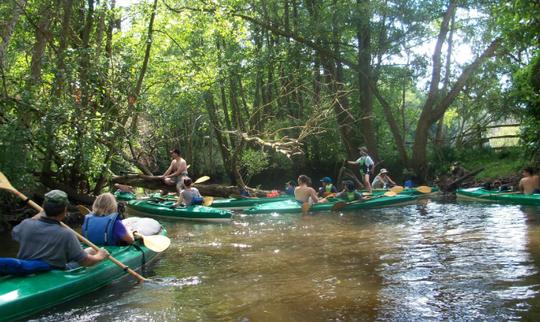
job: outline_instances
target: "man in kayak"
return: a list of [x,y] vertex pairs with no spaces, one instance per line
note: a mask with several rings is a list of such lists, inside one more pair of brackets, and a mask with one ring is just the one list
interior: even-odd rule
[[72,268],[79,265],[86,266],[91,266],[96,264],[107,258],[109,254],[106,249],[101,249],[97,252],[91,248],[83,249],[76,236],[73,232],[61,226],[60,223],[65,217],[67,212],[68,198],[66,193],[60,190],[53,190],[44,195],[43,212],[33,218],[24,220],[12,229],[12,238],[20,244],[19,251],[17,257],[24,260],[40,260],[45,262],[53,268],[60,269]]
[[294,191],[295,199],[301,203],[305,203],[314,204],[320,202],[316,192],[313,188],[308,186],[311,182],[311,180],[308,176],[304,175],[300,175],[298,178],[298,185]]
[[162,176],[163,180],[166,185],[176,185],[177,191],[178,193],[185,188],[184,183],[183,185],[184,178],[188,177],[188,172],[187,165],[186,161],[182,158],[179,149],[174,149],[170,151],[170,152],[173,159],[169,167]]
[[522,193],[527,194],[540,193],[540,181],[539,177],[535,172],[534,168],[530,167],[525,167],[522,172],[523,178],[520,180],[519,185],[519,189]]
[[338,193],[337,192],[337,188],[333,185],[332,180],[330,177],[325,177],[320,180],[320,181],[322,185],[319,189],[318,193],[319,197],[326,197],[332,194]]
[[366,147],[359,147],[360,156],[357,160],[353,161],[347,161],[348,164],[358,164],[360,167],[360,174],[364,185],[370,195],[372,192],[372,188],[370,184],[370,175],[374,168],[374,163],[372,159],[368,154],[368,151]]

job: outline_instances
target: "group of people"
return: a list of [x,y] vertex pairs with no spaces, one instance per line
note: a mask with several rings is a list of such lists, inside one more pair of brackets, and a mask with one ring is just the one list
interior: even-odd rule
[[[18,259],[29,261],[37,261],[41,267],[45,266],[51,269],[63,269],[81,266],[92,266],[107,258],[109,254],[105,249],[101,248],[97,251],[91,248],[83,249],[75,234],[71,231],[63,227],[60,223],[66,216],[68,203],[68,197],[66,193],[60,190],[53,190],[45,194],[42,212],[31,218],[24,220],[12,230],[12,238],[20,244],[19,251],[17,255]],[[118,212],[118,205],[114,196],[108,192],[98,196],[93,203],[92,212],[85,217],[82,229],[82,234],[96,245],[127,245],[133,243],[137,235],[125,227]],[[340,197],[350,201],[366,198],[355,189],[354,181],[345,181],[343,190],[338,192],[330,177],[324,177],[320,180],[321,186],[318,191],[311,187],[311,179],[305,175],[299,175],[297,185],[292,181],[287,182],[285,193],[293,195],[298,202],[314,204],[327,201],[329,197]],[[202,202],[202,197],[197,189],[192,187],[193,183],[187,172],[188,166],[178,150],[174,149],[170,152],[173,159],[169,167],[162,177],[165,183],[176,185],[179,197],[175,205],[189,205]],[[370,182],[370,175],[374,168],[374,164],[365,147],[360,147],[360,158],[347,163],[360,165],[360,173],[364,184],[370,195],[373,188],[388,188],[397,184],[389,177],[387,169],[381,169],[378,175]],[[519,190],[524,194],[540,193],[540,180],[533,168],[528,167],[523,170],[523,177],[519,183]]]
[[[43,211],[31,218],[24,220],[12,229],[12,238],[19,243],[18,259],[24,261],[31,266],[40,267],[40,270],[55,269],[71,269],[81,266],[92,266],[109,257],[108,251],[102,248],[96,251],[92,248],[83,249],[75,234],[70,230],[64,227],[60,223],[66,216],[69,203],[67,194],[60,190],[52,190],[46,194],[42,205]],[[128,245],[134,242],[136,233],[125,228],[118,211],[118,207],[115,197],[110,193],[105,193],[98,196],[93,203],[92,212],[85,217],[82,227],[82,235],[96,245],[100,246],[111,245]]]
[[170,166],[162,175],[163,181],[166,185],[176,185],[178,196],[177,202],[173,205],[176,207],[181,206],[189,206],[203,203],[203,198],[198,189],[192,186],[193,182],[192,180],[188,175],[188,167],[187,162],[183,159],[179,149],[174,149],[169,152],[172,158]]

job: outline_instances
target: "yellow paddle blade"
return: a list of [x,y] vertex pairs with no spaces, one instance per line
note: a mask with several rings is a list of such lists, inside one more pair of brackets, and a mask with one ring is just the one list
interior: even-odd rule
[[396,196],[397,194],[397,193],[393,191],[389,191],[387,192],[386,193],[385,191],[384,196],[391,197]]
[[143,239],[144,245],[149,249],[155,252],[162,252],[167,249],[170,245],[171,241],[170,240],[167,236],[160,235],[144,236],[139,234]]
[[211,178],[208,176],[203,176],[199,178],[193,183],[196,184],[197,184],[205,182],[209,180]]
[[204,197],[203,200],[203,206],[211,206],[213,202],[214,198],[212,197]]
[[306,202],[302,204],[302,214],[304,214],[304,215],[308,213],[310,209],[310,205],[309,202]]
[[389,189],[389,190],[396,193],[397,194],[401,193],[404,189],[404,187],[402,186],[395,186]]
[[0,174],[0,189],[15,191],[15,189],[14,188],[6,177],[1,171]]
[[432,192],[432,188],[428,186],[420,186],[416,188],[416,190],[422,193],[430,193]]

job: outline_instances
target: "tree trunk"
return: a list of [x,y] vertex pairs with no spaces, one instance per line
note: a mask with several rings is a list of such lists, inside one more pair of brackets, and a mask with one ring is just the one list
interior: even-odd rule
[[[164,185],[162,177],[158,176],[150,176],[140,175],[136,175],[116,176],[111,179],[112,183],[124,184],[154,190],[163,190],[171,192],[176,192],[176,187],[173,185]],[[202,195],[209,196],[222,197],[226,198],[232,195],[240,195],[240,190],[239,186],[230,186],[215,184],[195,184],[194,186],[199,190]],[[257,189],[246,187],[252,194],[262,197],[271,191]]]
[[[370,0],[357,0],[357,5],[362,11],[358,12],[357,33],[358,50],[357,59],[359,71],[357,71],[358,83],[358,96],[359,94],[358,106],[360,113],[360,127],[363,139],[371,155],[378,160],[378,150],[375,130],[373,124],[374,115],[373,114],[373,97],[371,89],[369,85],[373,78],[371,56],[372,52],[371,47],[371,31],[370,27],[371,13],[369,9],[370,4]],[[353,154],[357,155],[356,150]]]
[[11,16],[8,22],[4,26],[3,30],[0,30],[1,34],[0,35],[1,39],[0,46],[0,66],[3,66],[5,54],[16,25],[27,1],[28,0],[11,0],[13,7]]
[[29,85],[31,85],[39,83],[41,79],[41,72],[43,56],[47,45],[52,36],[50,29],[49,31],[52,18],[52,11],[53,9],[50,3],[44,3],[40,11],[40,17],[37,24],[35,31],[35,38],[36,40],[33,47],[31,63],[30,70],[30,74]]

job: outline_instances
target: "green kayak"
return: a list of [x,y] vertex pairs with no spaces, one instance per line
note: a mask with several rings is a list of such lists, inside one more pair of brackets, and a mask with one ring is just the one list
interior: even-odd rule
[[[124,270],[109,260],[104,261],[92,267],[81,267],[71,270],[54,270],[44,273],[32,274],[24,277],[10,276],[0,277],[0,320],[8,321],[22,318],[97,290],[127,275]],[[136,270],[156,259],[157,253],[153,252],[137,241],[140,250],[132,246],[109,246],[105,247],[114,257],[132,269]],[[162,235],[166,235],[166,231],[162,231]]]
[[456,192],[457,197],[461,199],[465,199],[479,201],[486,201],[502,203],[526,205],[540,206],[540,194],[525,194],[513,192],[504,192],[492,191],[481,188],[468,188],[466,189],[458,189]]
[[[415,196],[407,195],[398,195],[390,197],[380,195],[382,196],[376,196],[369,200],[350,203],[343,208],[344,211],[348,210],[363,209],[376,208],[390,206],[397,206],[409,203],[417,198]],[[302,213],[302,203],[292,199],[288,200],[280,201],[258,205],[246,210],[245,213],[250,214],[273,213],[273,212],[280,213]],[[331,211],[332,208],[336,202],[344,200],[336,199],[331,199],[331,201],[326,203],[321,203],[315,204],[310,207],[311,212]]]
[[222,208],[227,208],[238,209],[256,206],[257,205],[274,202],[281,201],[290,200],[294,198],[293,196],[283,195],[284,196],[273,197],[251,198],[241,198],[219,199],[215,199],[211,205],[211,207]]
[[127,201],[134,200],[137,198],[135,194],[128,192],[124,192],[118,191],[114,193],[114,195],[117,201]]
[[132,200],[127,203],[127,211],[129,216],[152,217],[157,217],[175,219],[209,222],[229,222],[232,218],[232,213],[226,210],[208,207],[197,205],[185,207],[173,207],[174,201],[135,200]]
[[[400,195],[406,195],[421,196],[423,195],[428,196],[434,193],[439,192],[439,189],[436,187],[428,187],[432,190],[428,193],[424,193],[420,191],[416,188],[406,188],[399,192]],[[386,192],[391,191],[391,189],[373,189],[373,194],[374,196],[383,194]],[[364,190],[358,190],[364,194],[368,191]]]
[[[214,199],[212,203],[209,207],[218,208],[243,209],[242,208],[252,207],[261,204],[292,199],[295,196],[285,195],[276,197],[244,198]],[[157,200],[175,200],[178,198],[174,195],[170,195],[162,196],[158,193],[154,193],[150,198]]]

